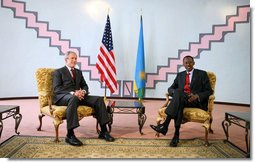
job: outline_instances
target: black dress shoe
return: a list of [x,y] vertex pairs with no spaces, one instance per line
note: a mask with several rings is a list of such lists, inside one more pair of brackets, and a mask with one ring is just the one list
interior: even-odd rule
[[177,147],[177,146],[179,142],[179,136],[174,136],[170,143],[170,146],[173,147]]
[[165,129],[165,127],[161,124],[157,125],[159,126],[150,125],[151,128],[157,132],[162,134],[165,135],[166,135],[167,131],[167,129]]
[[84,144],[78,139],[77,139],[75,135],[73,135],[69,137],[67,136],[65,139],[66,143],[67,143],[74,146],[81,146]]
[[113,142],[114,140],[114,138],[107,132],[100,132],[100,133],[98,137],[98,138],[103,139],[107,140],[105,141]]

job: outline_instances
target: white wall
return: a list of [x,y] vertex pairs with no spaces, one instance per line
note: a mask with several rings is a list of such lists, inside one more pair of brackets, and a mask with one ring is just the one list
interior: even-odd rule
[[[126,1],[122,0],[77,0],[73,1],[65,0],[44,0],[39,2],[31,0],[21,1],[17,2],[26,2],[26,10],[37,12],[39,21],[45,21],[49,23],[49,29],[61,31],[61,38],[71,40],[71,46],[76,47],[80,47],[82,56],[90,56],[90,60],[91,64],[95,64],[106,20],[107,9],[110,8],[110,15],[112,30],[117,72],[117,78],[122,81],[134,79],[135,63],[139,33],[141,8],[143,17],[146,71],[147,73],[157,73],[157,66],[166,66],[168,63],[168,58],[178,58],[178,50],[189,49],[189,43],[194,42],[199,42],[199,34],[207,33],[211,33],[214,25],[226,24],[226,16],[236,14],[237,6],[249,5],[249,0],[233,0],[229,1],[215,0],[133,0]],[[0,78],[0,98],[9,97],[24,97],[37,96],[36,83],[34,76],[35,70],[40,67],[52,67],[57,68],[64,65],[64,60],[58,48],[49,46],[50,42],[48,38],[38,38],[36,29],[26,28],[26,21],[23,19],[14,18],[12,9],[0,7],[0,45],[1,51]],[[250,104],[251,84],[250,74],[251,72],[250,22],[237,24],[234,32],[226,34],[223,41],[211,43],[210,50],[202,51],[199,56],[195,58],[195,67],[201,69],[212,71],[217,75],[216,94],[216,101],[236,103]],[[175,74],[168,74],[168,82],[157,82],[155,89],[146,89],[146,97],[157,98],[163,98],[165,93],[175,77]],[[89,72],[84,72],[92,94],[104,95],[104,90],[98,81],[89,81]]]

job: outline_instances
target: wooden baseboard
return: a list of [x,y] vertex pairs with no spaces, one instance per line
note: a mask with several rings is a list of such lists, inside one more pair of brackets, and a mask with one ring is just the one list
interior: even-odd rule
[[0,100],[17,100],[30,99],[38,99],[38,96],[31,96],[27,97],[10,97],[0,98]]
[[[32,96],[28,97],[12,97],[0,98],[0,100],[16,100],[31,99],[38,99],[38,96]],[[250,107],[250,104],[235,103],[225,102],[215,101],[215,104],[230,105],[241,106]],[[106,98],[113,99],[124,99],[129,100],[131,99],[136,100],[139,98],[135,97],[108,97]],[[165,101],[165,98],[144,98],[144,100],[152,100]]]

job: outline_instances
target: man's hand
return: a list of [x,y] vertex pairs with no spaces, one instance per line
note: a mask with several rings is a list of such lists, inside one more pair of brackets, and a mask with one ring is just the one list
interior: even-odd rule
[[192,102],[200,98],[199,97],[197,94],[192,94],[192,92],[189,96],[188,102]]
[[76,90],[74,93],[74,95],[78,97],[79,100],[83,100],[85,96],[86,92],[86,91],[79,89],[81,90]]

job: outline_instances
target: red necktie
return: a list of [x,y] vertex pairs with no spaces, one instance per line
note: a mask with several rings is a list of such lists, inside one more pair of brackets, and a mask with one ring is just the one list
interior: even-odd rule
[[189,94],[190,92],[190,85],[189,87],[190,83],[190,78],[189,77],[190,73],[187,73],[186,76],[186,80],[184,88],[184,92]]
[[75,80],[75,70],[73,69],[71,69],[72,75],[72,79]]

